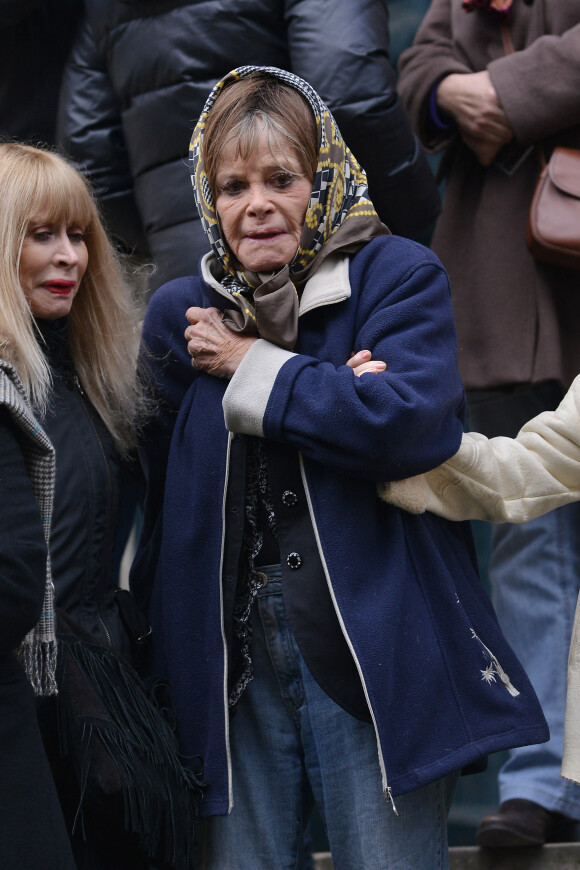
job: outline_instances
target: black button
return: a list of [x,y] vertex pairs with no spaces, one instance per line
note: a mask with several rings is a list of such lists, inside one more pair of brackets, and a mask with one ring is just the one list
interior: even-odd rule
[[290,568],[294,570],[299,568],[302,564],[302,559],[299,553],[295,552],[291,552],[293,553],[288,554],[286,558],[287,563]]
[[285,490],[282,495],[282,501],[284,505],[288,507],[292,507],[296,505],[298,501],[298,497],[296,493],[290,490]]

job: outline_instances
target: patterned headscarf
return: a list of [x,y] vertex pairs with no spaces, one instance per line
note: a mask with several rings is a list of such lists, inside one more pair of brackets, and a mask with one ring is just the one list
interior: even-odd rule
[[[292,349],[296,341],[298,316],[298,291],[331,252],[339,250],[352,254],[376,236],[389,234],[389,230],[381,222],[369,198],[366,175],[346,145],[331,113],[311,86],[295,74],[273,67],[243,66],[232,71],[214,87],[207,100],[192,137],[190,148],[190,169],[198,212],[218,264],[218,277],[221,283],[234,298],[243,297],[242,308],[225,312],[224,322],[235,331],[256,333],[285,348]],[[203,137],[208,116],[225,85],[259,72],[278,79],[299,91],[309,104],[315,117],[319,141],[318,163],[297,253],[291,263],[273,275],[240,270],[223,236],[203,163]]]

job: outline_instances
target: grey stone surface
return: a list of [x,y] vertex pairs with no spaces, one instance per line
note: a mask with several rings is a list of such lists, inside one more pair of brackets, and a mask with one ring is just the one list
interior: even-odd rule
[[571,844],[551,844],[541,847],[532,848],[493,850],[474,847],[459,847],[450,849],[450,870],[580,870],[580,842]]
[[[473,847],[456,847],[450,849],[450,870],[580,870],[580,842],[571,844],[551,844],[538,848],[492,850]],[[319,853],[314,855],[314,870],[333,870],[330,853]]]

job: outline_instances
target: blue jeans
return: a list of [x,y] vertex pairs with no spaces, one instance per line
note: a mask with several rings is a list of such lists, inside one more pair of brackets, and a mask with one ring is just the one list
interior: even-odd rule
[[449,866],[446,821],[457,780],[456,773],[409,794],[396,798],[397,817],[383,795],[374,727],[351,716],[329,698],[310,675],[292,635],[283,602],[279,566],[268,569],[269,581],[260,591],[254,608],[252,655],[256,674],[245,692],[232,719],[230,732],[233,776],[234,809],[229,816],[214,817],[200,822],[200,870],[299,870],[303,865],[304,830],[315,802],[326,828],[335,870],[443,870]]
[[500,799],[525,798],[575,819],[580,819],[580,786],[559,776],[562,757],[568,651],[580,581],[580,503],[574,503],[519,526],[501,525],[493,528],[490,570],[494,603],[502,629],[526,670],[539,698],[549,725],[551,737],[547,743],[512,749],[499,775]]

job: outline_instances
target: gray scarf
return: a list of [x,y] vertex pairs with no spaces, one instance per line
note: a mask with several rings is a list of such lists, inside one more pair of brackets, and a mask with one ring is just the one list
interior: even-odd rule
[[39,505],[47,548],[46,579],[43,607],[39,622],[25,637],[16,651],[36,695],[49,695],[58,693],[55,677],[57,644],[55,634],[54,589],[51,573],[49,546],[50,532],[55,480],[55,455],[53,446],[35,419],[29,406],[23,386],[13,366],[0,359],[0,402],[11,414],[14,421],[26,436],[23,440],[23,454],[36,499]]

